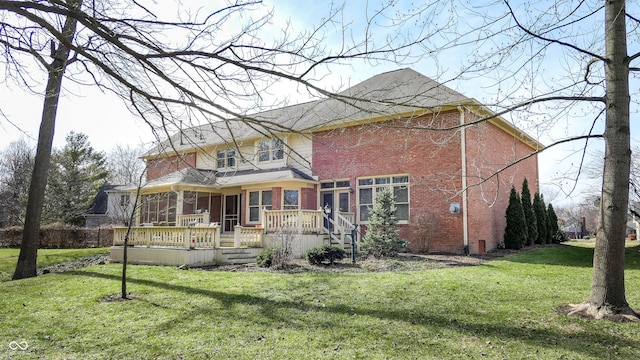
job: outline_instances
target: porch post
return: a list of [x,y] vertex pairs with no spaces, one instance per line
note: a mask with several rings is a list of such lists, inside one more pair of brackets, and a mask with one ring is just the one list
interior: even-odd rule
[[303,220],[302,215],[303,217],[303,212],[300,208],[298,211],[298,219],[297,223],[298,233],[301,234],[303,233]]
[[[177,193],[176,202],[176,219],[178,219],[178,216],[183,215],[184,192],[183,190],[178,190],[180,191],[173,190]],[[175,224],[178,225],[180,224]]]
[[236,248],[240,248],[241,246],[241,232],[242,226],[240,225],[236,225],[234,228],[234,247]]
[[191,233],[190,228],[186,228],[184,234],[184,243],[185,249],[189,250],[191,245]]
[[215,226],[215,241],[214,246],[215,248],[219,248],[220,247],[221,239],[221,227],[222,226],[219,225]]

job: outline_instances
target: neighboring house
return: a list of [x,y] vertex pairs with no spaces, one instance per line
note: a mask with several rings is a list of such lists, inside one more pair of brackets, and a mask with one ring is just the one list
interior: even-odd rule
[[[401,238],[409,240],[409,250],[457,253],[477,253],[495,248],[502,239],[505,226],[505,214],[511,186],[518,188],[526,176],[532,193],[538,191],[538,162],[536,152],[544,146],[501,117],[477,121],[495,114],[483,105],[411,69],[403,69],[377,75],[338,94],[338,98],[319,100],[249,115],[253,125],[233,119],[183,130],[144,155],[147,166],[147,181],[142,190],[139,222],[158,225],[180,225],[180,218],[197,212],[208,213],[208,221],[220,224],[220,233],[231,233],[236,228],[266,227],[265,215],[275,211],[331,209],[330,216],[355,225],[359,231],[365,232],[377,192],[384,187],[393,188]],[[420,227],[429,227],[431,236],[419,239],[416,235]]]
[[116,185],[104,185],[98,192],[84,215],[86,222],[86,227],[96,227],[109,224],[120,225],[125,225],[129,222],[130,215],[133,210],[133,205],[131,187]]

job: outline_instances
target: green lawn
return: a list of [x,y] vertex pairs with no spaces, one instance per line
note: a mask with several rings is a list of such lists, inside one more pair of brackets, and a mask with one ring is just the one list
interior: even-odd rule
[[[108,248],[89,248],[85,249],[38,249],[37,267],[41,268],[60,263],[69,261],[86,256],[109,252]],[[6,281],[10,280],[13,275],[18,258],[19,253],[19,249],[14,249],[0,248],[0,282]]]
[[[187,271],[169,267],[129,266],[129,289],[138,299],[124,302],[102,302],[103,297],[119,293],[121,265],[115,264],[98,266],[66,273],[52,273],[36,278],[0,284],[0,358],[25,359],[157,359],[547,359],[640,359],[640,324],[591,321],[558,315],[553,311],[558,305],[581,301],[589,295],[592,249],[584,247],[562,246],[517,254],[479,266],[408,272],[274,274],[266,273]],[[629,302],[637,308],[640,304],[640,254],[637,247],[628,248],[627,294]],[[12,341],[29,346],[25,351],[11,348]]]

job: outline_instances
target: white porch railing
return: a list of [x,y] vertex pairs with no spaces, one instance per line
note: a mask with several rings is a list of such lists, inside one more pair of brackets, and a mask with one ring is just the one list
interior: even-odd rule
[[335,221],[337,226],[342,229],[346,231],[350,231],[353,226],[354,223],[355,225],[355,213],[337,212]]
[[210,220],[210,215],[207,211],[203,213],[197,214],[177,215],[177,226],[185,227],[190,226],[194,226],[198,224],[209,224]]
[[[200,226],[154,226],[132,227],[129,237],[128,245],[136,246],[184,248],[188,249],[199,248],[219,248],[221,240],[221,228],[219,224],[211,226],[202,226],[209,222],[209,213],[182,215],[177,218],[179,224],[196,224]],[[233,247],[263,247],[263,234],[275,232],[284,228],[294,229],[301,234],[320,234],[330,232],[324,226],[324,210],[263,210],[262,224],[256,227],[245,227],[238,225],[234,226]],[[335,219],[330,220],[332,227],[331,239],[344,243],[346,237],[350,235],[354,215],[350,213],[335,213]],[[122,246],[127,232],[127,227],[114,227],[114,246]]]
[[264,232],[264,228],[252,227],[243,227],[239,225],[234,226],[234,247],[262,247],[262,237]]
[[322,210],[263,210],[263,216],[262,225],[266,233],[274,232],[282,228],[290,228],[297,229],[299,233],[309,234],[312,233],[320,233],[322,230]]
[[[136,246],[159,247],[183,247],[188,249],[193,248],[212,248],[219,247],[220,241],[220,226],[206,227],[180,227],[162,226],[154,227],[132,227],[129,236],[128,245]],[[127,227],[114,227],[114,246],[120,246],[124,245],[124,241],[127,231]]]
[[[322,213],[323,219],[323,232],[329,235],[330,243],[343,246],[346,245],[351,244],[352,240],[354,225],[355,214],[351,213],[341,213],[339,212],[335,214],[334,218],[332,218],[327,214]],[[324,226],[324,221],[328,222],[329,228]]]

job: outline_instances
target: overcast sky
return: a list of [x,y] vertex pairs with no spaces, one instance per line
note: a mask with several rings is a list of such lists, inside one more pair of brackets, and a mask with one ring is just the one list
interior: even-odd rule
[[[103,93],[95,87],[78,85],[65,81],[65,91],[59,105],[54,146],[62,147],[66,133],[73,131],[87,134],[93,147],[107,152],[117,144],[134,146],[151,143],[154,138],[148,126],[130,112],[122,101],[111,94]],[[469,46],[408,59],[409,64],[355,62],[333,67],[326,72],[323,82],[329,88],[352,85],[376,74],[402,67],[410,67],[425,75],[441,81],[451,78],[471,55],[466,52]],[[5,83],[0,89],[0,150],[12,142],[23,136],[35,145],[41,115],[42,97],[40,93],[33,93],[14,83]],[[268,0],[252,16],[264,15],[272,6],[275,14],[272,26],[264,29],[264,37],[274,36],[288,22],[293,32],[321,24],[322,16],[326,16],[329,2],[317,1],[283,1]],[[545,145],[569,135],[585,133],[591,127],[590,108],[578,109],[562,115],[552,126],[542,125],[544,121],[517,123]],[[557,183],[557,178],[562,171],[578,164],[580,157],[572,154],[584,145],[576,143],[540,155],[540,173],[543,189],[553,182]],[[470,75],[446,84],[467,96],[489,103],[496,99],[494,83],[509,69],[504,69],[490,77],[477,77]],[[372,14],[375,6],[370,2],[355,0],[348,3],[339,19],[352,28],[346,38],[366,28],[365,19]],[[531,71],[540,74],[561,74],[573,66],[562,51],[553,50],[546,53],[545,59],[532,66]],[[445,12],[431,17],[417,17],[403,27],[407,34],[394,34],[403,36],[409,34],[415,35],[418,30],[416,23],[428,21],[435,26],[442,26],[443,22],[458,18],[466,11],[463,6],[458,6],[455,14]],[[541,80],[531,80],[531,84],[520,84],[509,89],[499,89],[504,94],[512,94],[515,98],[540,93],[553,81],[551,75]],[[330,47],[343,40],[342,24],[332,24],[325,29],[326,44]],[[640,128],[637,124],[638,110],[634,103],[632,110],[632,141],[636,146],[640,137]],[[596,22],[584,26],[584,33],[593,32],[592,37],[602,36],[602,25]],[[406,11],[410,8],[412,2],[400,1],[387,15],[392,15]],[[289,94],[292,102],[302,101],[307,97],[297,89],[283,90]],[[385,18],[379,18],[375,34],[384,39]],[[510,57],[527,56],[525,48],[518,48]],[[37,92],[43,91],[46,79],[42,78],[40,86],[32,89]],[[483,20],[465,16],[469,25]],[[542,8],[552,3],[542,1],[533,5]],[[540,107],[538,118],[545,120],[545,110]],[[563,186],[565,191],[573,186],[568,178]],[[630,52],[638,49],[638,44],[630,41]],[[632,82],[632,92],[638,92],[638,82]],[[440,41],[452,35],[443,31]],[[602,11],[595,20],[605,17]],[[495,12],[504,13],[504,7]],[[602,124],[596,124],[596,129],[602,128]],[[517,117],[509,120],[521,121]]]

